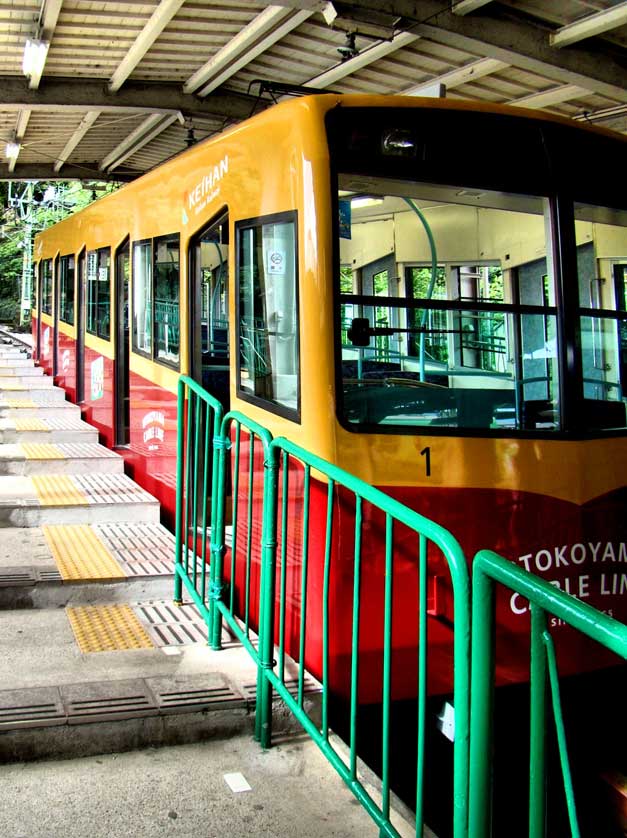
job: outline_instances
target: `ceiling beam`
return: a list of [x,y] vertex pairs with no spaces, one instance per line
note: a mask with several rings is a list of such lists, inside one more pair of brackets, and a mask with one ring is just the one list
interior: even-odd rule
[[452,11],[455,14],[463,16],[472,12],[479,8],[488,4],[491,0],[459,0],[456,2],[453,0]]
[[444,85],[447,89],[452,88],[475,81],[481,78],[506,68],[508,65],[504,62],[489,58],[485,58],[466,64],[459,68],[424,81],[402,91],[402,95],[421,96],[426,89],[431,88],[435,85]]
[[67,143],[55,162],[53,167],[56,174],[63,166],[74,149],[81,141],[85,135],[97,120],[100,115],[100,111],[89,111],[82,120],[80,124]]
[[[42,5],[37,28],[36,37],[41,39],[49,44],[52,40],[60,12],[63,0],[42,0]],[[38,89],[45,64],[45,60],[39,69],[29,77],[29,87],[32,89]]]
[[41,90],[34,91],[27,88],[22,79],[14,77],[0,77],[0,111],[18,111],[23,109],[59,111],[79,111],[102,110],[122,112],[176,113],[181,111],[190,116],[214,116],[223,118],[242,119],[248,117],[257,101],[255,97],[234,93],[215,93],[205,99],[183,93],[180,84],[172,84],[129,82],[117,93],[109,92],[101,80],[55,78],[46,80]]
[[537,26],[523,18],[512,14],[505,17],[493,17],[482,11],[475,15],[459,16],[443,6],[441,0],[343,0],[342,6],[358,7],[360,11],[382,12],[404,18],[405,28],[435,42],[499,60],[511,65],[549,78],[560,84],[577,84],[603,96],[622,102],[627,101],[627,87],[625,83],[625,65],[616,56],[614,47],[603,50],[596,43],[594,51],[575,45],[568,50],[556,50],[551,47],[546,36]]
[[164,131],[177,120],[182,124],[184,121],[181,113],[169,115],[156,114],[147,118],[108,155],[103,159],[99,165],[100,170],[110,173],[122,163]]
[[161,0],[147,23],[114,72],[108,84],[108,89],[112,92],[117,91],[128,78],[160,35],[164,29],[182,6],[185,0]]
[[188,79],[183,88],[186,93],[197,91],[199,96],[206,96],[222,84],[229,78],[299,26],[314,13],[308,9],[294,12],[279,6],[269,6],[241,31],[209,61]]
[[560,103],[584,96],[589,95],[589,90],[573,85],[565,85],[542,92],[532,94],[516,99],[508,101],[508,104],[523,107],[537,109],[548,108]]
[[617,5],[582,18],[560,28],[550,35],[550,44],[555,47],[564,47],[590,37],[596,36],[616,28],[627,23],[627,2],[622,2]]
[[[16,121],[15,138],[16,142],[21,145],[21,142],[25,135],[31,114],[31,110],[19,110]],[[9,171],[14,171],[19,153],[18,151],[18,155],[10,160],[8,164]]]
[[121,172],[110,178],[98,170],[98,161],[94,162],[77,165],[71,164],[64,166],[62,172],[57,174],[50,163],[23,164],[18,166],[16,171],[10,171],[6,164],[0,162],[0,180],[45,180],[64,181],[87,180],[92,181],[96,180],[107,181],[131,181],[142,173]]
[[394,36],[393,40],[382,42],[362,51],[353,58],[340,63],[306,82],[303,86],[322,89],[388,55],[418,40],[419,36],[412,33],[403,32]]

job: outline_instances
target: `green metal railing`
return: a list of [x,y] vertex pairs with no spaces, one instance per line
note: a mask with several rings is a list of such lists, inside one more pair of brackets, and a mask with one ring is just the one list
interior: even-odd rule
[[[277,515],[280,550],[277,559],[268,551],[265,577],[263,616],[264,645],[270,652],[274,647],[273,627],[278,622],[278,662],[275,668],[265,663],[260,673],[276,691],[338,772],[377,824],[383,837],[399,835],[390,820],[390,738],[392,695],[392,623],[394,615],[393,583],[395,559],[394,528],[400,524],[416,534],[416,561],[419,572],[419,600],[416,604],[419,630],[417,655],[418,666],[416,835],[423,835],[423,782],[425,767],[425,735],[427,684],[427,542],[435,546],[445,558],[451,574],[454,598],[454,656],[455,756],[453,834],[461,838],[465,833],[467,823],[469,639],[469,582],[466,562],[458,544],[446,530],[350,474],[283,438],[272,440],[270,448],[280,461],[279,477],[281,497]],[[384,521],[384,564],[385,578],[383,631],[380,641],[383,661],[381,746],[382,750],[382,801],[377,804],[366,790],[357,773],[357,713],[359,696],[361,588],[364,577],[362,563],[363,523],[366,505],[382,513]],[[343,607],[352,610],[350,647],[350,719],[349,755],[346,759],[334,749],[329,738],[330,659],[334,635],[333,615],[330,608],[330,578],[333,571],[333,547],[337,510],[341,502],[345,521],[347,507],[354,511],[353,600]],[[304,685],[309,627],[308,604],[315,595],[310,593],[310,505],[313,481],[312,471],[326,494],[326,524],[323,532],[316,532],[317,541],[325,544],[321,594],[322,634],[322,723],[319,729],[305,709]],[[294,696],[285,678],[286,638],[286,582],[290,560],[300,576],[300,605],[298,617],[298,648],[289,650],[298,665],[297,689]],[[302,493],[302,537],[300,541],[300,556],[288,556],[288,504],[295,473],[300,473],[298,494]]]
[[177,467],[176,494],[174,600],[181,603],[183,584],[208,625],[211,625],[210,601],[220,595],[208,583],[208,572],[211,566],[208,561],[207,550],[208,543],[212,552],[223,549],[216,544],[214,524],[217,514],[218,499],[223,502],[223,486],[219,492],[217,476],[222,439],[219,435],[223,412],[221,403],[188,376],[180,376],[178,384]]
[[579,836],[579,831],[560,698],[557,665],[552,638],[547,627],[546,613],[551,614],[621,657],[627,660],[627,626],[517,566],[510,561],[490,551],[480,551],[473,561],[471,714],[469,812],[469,835],[473,838],[487,838],[491,833],[490,803],[491,797],[491,764],[492,720],[495,662],[494,650],[495,582],[503,585],[528,600],[531,614],[530,697],[529,838],[542,838],[545,834],[546,809],[545,796],[546,781],[545,732],[547,724],[546,685],[548,674],[571,836]]

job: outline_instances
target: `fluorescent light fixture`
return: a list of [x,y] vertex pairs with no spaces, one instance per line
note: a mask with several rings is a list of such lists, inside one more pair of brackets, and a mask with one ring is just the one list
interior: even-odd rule
[[21,147],[19,143],[13,142],[7,142],[5,150],[5,157],[11,160],[16,160],[20,152]]
[[383,204],[383,198],[378,198],[366,196],[362,196],[351,199],[351,204],[352,208],[356,209],[368,207],[377,206]]
[[27,39],[24,51],[22,68],[25,76],[30,77],[34,75],[41,75],[46,60],[49,47],[49,42],[38,39]]

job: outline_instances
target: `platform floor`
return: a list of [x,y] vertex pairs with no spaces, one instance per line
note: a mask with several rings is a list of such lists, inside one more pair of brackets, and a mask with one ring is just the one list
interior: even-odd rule
[[[173,605],[173,537],[158,522],[158,505],[119,470],[116,455],[62,438],[64,427],[75,434],[80,419],[47,377],[26,373],[28,353],[3,348],[0,340],[0,363],[6,355],[0,388],[0,546],[0,804],[1,838],[94,838],[129,835],[139,838],[159,836],[304,836],[377,836],[377,828],[312,742],[278,703],[274,719],[275,747],[265,753],[253,739],[256,671],[245,649],[225,630],[222,651],[211,651],[206,642],[206,625],[193,604]],[[308,678],[305,699],[313,713],[319,705],[319,686]]]

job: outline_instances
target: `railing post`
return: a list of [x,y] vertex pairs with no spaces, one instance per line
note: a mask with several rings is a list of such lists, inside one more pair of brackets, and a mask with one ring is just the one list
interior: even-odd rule
[[494,690],[494,583],[483,571],[479,553],[473,563],[471,686],[470,778],[469,838],[486,838],[490,835],[491,767],[492,735],[492,717]]
[[530,601],[531,627],[530,666],[530,755],[529,778],[529,838],[542,838],[545,833],[546,803],[546,668],[546,657],[543,636],[546,626],[546,612],[534,603]]
[[274,608],[276,575],[278,456],[277,449],[270,445],[265,447],[264,466],[264,492],[262,534],[261,590],[260,599],[259,650],[260,651],[257,678],[256,735],[263,749],[271,746],[272,725],[272,685],[265,672],[274,669]]
[[178,420],[177,429],[176,490],[175,525],[175,556],[174,579],[174,601],[178,604],[182,604],[182,574],[183,570],[181,562],[182,544],[182,535],[181,531],[182,525],[183,483],[184,443],[185,403],[185,382],[181,377],[178,382],[177,411]]
[[219,420],[217,413],[214,417],[214,423],[212,475],[211,522],[209,600],[210,628],[209,637],[210,645],[213,650],[221,650],[222,617],[218,604],[221,600],[223,588],[223,560],[225,545],[225,516],[226,452],[229,446],[229,442],[227,438],[227,423]]

